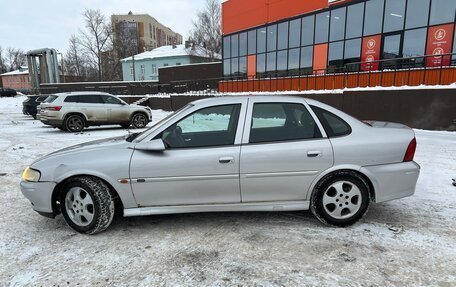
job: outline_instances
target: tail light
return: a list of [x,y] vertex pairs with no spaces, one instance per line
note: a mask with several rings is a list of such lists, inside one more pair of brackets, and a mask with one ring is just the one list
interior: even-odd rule
[[62,106],[52,106],[54,107],[49,107],[46,109],[53,111],[60,111],[62,108]]
[[409,144],[404,157],[404,162],[413,161],[416,149],[417,141],[416,143],[416,138],[413,138],[413,139]]

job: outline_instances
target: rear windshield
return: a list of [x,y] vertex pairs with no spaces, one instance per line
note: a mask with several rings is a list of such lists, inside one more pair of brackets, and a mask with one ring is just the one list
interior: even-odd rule
[[57,99],[59,97],[55,95],[52,95],[48,97],[42,102],[45,103],[51,103]]

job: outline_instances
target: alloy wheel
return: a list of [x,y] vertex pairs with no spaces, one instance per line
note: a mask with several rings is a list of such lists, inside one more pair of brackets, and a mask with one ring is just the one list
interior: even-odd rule
[[323,202],[323,207],[328,214],[332,217],[336,219],[345,219],[350,217],[356,214],[361,207],[362,201],[362,194],[359,188],[355,184],[348,181],[337,181],[329,186],[324,193],[322,198]]
[[79,226],[88,226],[93,221],[94,215],[94,203],[91,197],[87,191],[82,188],[78,187],[72,187],[68,192],[65,197],[65,208],[67,213],[69,217],[73,222]]

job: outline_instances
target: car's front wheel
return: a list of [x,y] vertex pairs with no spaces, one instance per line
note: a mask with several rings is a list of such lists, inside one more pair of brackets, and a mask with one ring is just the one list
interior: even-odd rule
[[97,178],[88,176],[80,176],[72,179],[65,184],[60,196],[60,201],[62,213],[68,225],[78,232],[88,234],[94,234],[105,230],[111,223],[115,213],[115,203],[108,186],[101,180]]
[[326,177],[318,183],[314,189],[311,199],[311,211],[321,222],[341,227],[353,224],[361,218],[366,212],[369,205],[370,199],[367,182],[355,172],[347,171],[338,171]]
[[146,116],[142,113],[137,113],[132,116],[131,124],[132,124],[134,128],[143,128],[148,124],[148,120]]
[[85,126],[85,122],[83,118],[81,116],[77,115],[72,115],[68,117],[65,122],[65,128],[70,132],[79,132],[83,130]]

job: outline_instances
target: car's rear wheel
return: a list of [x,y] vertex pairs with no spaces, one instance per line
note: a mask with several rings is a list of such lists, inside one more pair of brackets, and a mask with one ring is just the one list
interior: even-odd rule
[[115,213],[115,203],[107,185],[101,180],[97,178],[88,176],[82,176],[70,180],[64,187],[60,196],[60,201],[62,213],[68,225],[78,232],[88,234],[94,234],[105,230],[111,223]]
[[71,132],[79,132],[83,130],[85,126],[85,122],[83,118],[81,116],[77,115],[72,115],[68,117],[65,122],[65,129]]
[[148,120],[146,116],[142,113],[137,113],[132,116],[131,124],[132,124],[134,128],[143,128],[148,124]]
[[322,222],[327,224],[344,227],[353,224],[359,220],[366,212],[368,208],[370,200],[368,185],[366,181],[355,172],[347,171],[338,171],[326,177],[319,182],[314,189],[311,199],[311,212]]

